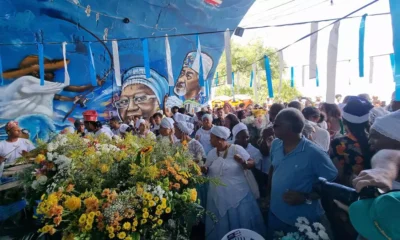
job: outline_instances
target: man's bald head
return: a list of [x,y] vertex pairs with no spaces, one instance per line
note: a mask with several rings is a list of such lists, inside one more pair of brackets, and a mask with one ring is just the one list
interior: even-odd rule
[[288,108],[281,111],[280,111],[275,120],[276,124],[278,124],[286,126],[289,131],[295,134],[299,134],[302,133],[305,123],[305,119],[303,115],[298,109],[292,108]]

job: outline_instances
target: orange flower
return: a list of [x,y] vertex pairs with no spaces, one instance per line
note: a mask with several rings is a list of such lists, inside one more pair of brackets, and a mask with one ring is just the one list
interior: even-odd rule
[[180,184],[178,183],[176,183],[172,186],[178,190],[180,189]]
[[110,195],[111,192],[110,189],[106,188],[107,189],[104,189],[101,195],[103,197]]
[[180,181],[182,178],[183,177],[179,175],[175,175],[175,179],[178,181]]
[[180,181],[185,185],[189,184],[188,183],[188,180],[184,178]]
[[73,184],[69,184],[66,189],[66,192],[72,192],[74,189],[74,185]]
[[96,212],[98,209],[99,205],[99,201],[96,196],[92,196],[84,200],[84,203],[87,209],[86,212],[92,212],[92,211]]
[[50,216],[61,215],[62,215],[63,211],[63,207],[58,205],[54,205],[50,210]]
[[344,144],[342,144],[337,146],[336,145],[336,150],[339,156],[340,155],[344,155],[345,153],[346,148]]
[[150,146],[142,148],[140,152],[143,154],[145,154],[150,152],[154,149],[153,148],[152,146]]
[[53,221],[56,226],[57,226],[61,223],[62,219],[62,217],[60,216],[58,216],[54,218]]
[[162,176],[166,176],[167,175],[167,171],[163,169],[162,170],[161,168],[160,173]]

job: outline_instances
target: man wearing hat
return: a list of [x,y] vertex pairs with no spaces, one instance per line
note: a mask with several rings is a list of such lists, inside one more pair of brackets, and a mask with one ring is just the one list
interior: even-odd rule
[[98,116],[97,112],[94,110],[88,110],[83,113],[85,127],[88,131],[89,132],[93,132],[95,137],[97,137],[103,134],[111,139],[113,136],[112,130],[107,127],[103,126],[97,118]]
[[118,110],[119,117],[124,121],[129,118],[137,116],[146,119],[148,119],[156,113],[159,108],[162,108],[163,100],[169,89],[167,80],[155,71],[154,70],[150,70],[151,77],[147,79],[144,67],[133,67],[125,72],[122,78],[122,88],[120,98],[116,101],[114,101],[114,105]]
[[[200,55],[196,52],[189,52],[185,58],[181,72],[179,77],[174,88],[174,92],[179,96],[184,96],[186,100],[194,99],[199,100],[201,94],[200,94],[202,90],[199,83],[200,58]],[[206,80],[211,70],[213,65],[213,61],[211,57],[205,53],[201,53],[204,80]]]
[[[22,115],[35,114],[43,114],[49,116],[53,116],[53,100],[68,101],[74,101],[80,98],[78,96],[70,97],[59,95],[60,91],[79,92],[83,92],[92,88],[92,85],[76,86],[70,86],[63,84],[65,83],[54,82],[55,75],[54,71],[64,68],[64,60],[62,59],[54,60],[44,59],[44,69],[45,73],[44,78],[46,80],[43,86],[40,85],[39,64],[38,56],[34,55],[30,55],[23,59],[19,64],[19,68],[8,70],[2,73],[4,79],[15,79],[15,80],[3,88],[0,98],[0,118],[12,119]],[[98,80],[98,85],[102,85],[103,81]],[[66,60],[67,64],[71,61]]]
[[[28,152],[33,150],[35,148],[31,141],[27,140],[29,139],[20,138],[21,134],[21,130],[19,126],[18,122],[12,121],[7,123],[5,127],[7,135],[8,136],[6,140],[0,142],[0,162],[3,166],[6,165],[11,165],[15,163],[17,158],[21,157]],[[2,172],[2,168],[0,166],[0,172]]]

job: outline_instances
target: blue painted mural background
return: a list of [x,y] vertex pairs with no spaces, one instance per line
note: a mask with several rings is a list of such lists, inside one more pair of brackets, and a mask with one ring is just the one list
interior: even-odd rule
[[[99,39],[116,39],[137,38],[139,39],[118,41],[122,78],[124,78],[124,72],[133,67],[144,67],[141,38],[149,38],[149,46],[150,68],[167,80],[167,72],[165,48],[165,38],[150,38],[156,36],[171,35],[235,29],[255,0],[88,0],[0,0],[0,43],[0,54],[3,61],[3,73],[11,70],[21,70],[20,64],[28,55],[38,55],[36,41],[44,41],[44,56],[51,60],[63,60],[61,41],[69,42],[67,46],[68,71],[71,79],[70,86],[82,86],[91,84],[89,68],[87,41],[91,41],[97,75],[101,78],[111,69],[112,50],[111,41],[107,41],[104,45],[96,40],[95,36]],[[0,89],[0,121],[1,127],[0,138],[5,139],[4,124],[13,118],[20,122],[21,127],[30,130],[32,141],[36,138],[48,139],[51,132],[56,132],[70,125],[73,119],[82,118],[82,112],[88,109],[96,109],[102,118],[107,118],[116,113],[113,96],[121,97],[121,88],[116,86],[113,71],[105,79],[104,85],[98,87],[91,93],[85,92],[81,93],[62,91],[58,95],[72,97],[84,94],[88,99],[85,109],[77,106],[69,117],[69,121],[62,121],[74,104],[72,102],[53,100],[53,114],[25,114],[22,108],[17,117],[10,118],[4,113],[7,105],[12,99],[14,93],[7,91],[8,84],[12,84],[14,79],[6,79]],[[196,51],[196,36],[169,37],[171,49],[173,72],[175,82],[178,80],[187,54]],[[224,47],[223,33],[200,35],[202,52],[208,56],[201,57],[208,59],[209,72],[203,76],[209,80],[213,78],[214,72]],[[64,71],[63,67],[55,72],[55,82],[64,82]],[[88,4],[91,10],[90,14],[84,12]],[[157,103],[162,104],[162,99],[158,99]],[[96,19],[97,11],[99,15],[98,22]],[[142,71],[138,68],[136,73]]]

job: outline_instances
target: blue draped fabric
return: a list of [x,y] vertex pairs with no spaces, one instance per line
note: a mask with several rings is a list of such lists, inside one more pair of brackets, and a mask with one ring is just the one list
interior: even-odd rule
[[318,67],[317,65],[316,72],[316,86],[319,87],[319,76],[318,71]]
[[269,98],[273,98],[274,96],[272,82],[272,74],[270,65],[270,61],[268,57],[265,54],[264,58],[266,74],[267,86],[268,88]]
[[232,72],[232,85],[234,88],[235,85],[234,72]]
[[91,82],[92,86],[97,86],[97,81],[95,65],[93,55],[91,46],[91,42],[89,42],[88,45],[89,63],[89,69]]
[[291,86],[293,89],[294,85],[294,67],[291,67]]
[[390,8],[392,20],[393,38],[394,58],[394,75],[396,87],[396,92],[395,97],[396,101],[400,101],[400,1],[396,0],[391,0],[389,1],[390,5]]
[[142,39],[143,56],[144,60],[144,64],[146,76],[146,78],[150,78],[151,77],[150,68],[149,51],[148,39],[144,38],[146,39]]
[[367,15],[368,14],[364,14],[361,19],[359,31],[359,77],[364,77],[364,53],[365,27],[365,23]]
[[38,46],[39,63],[40,73],[40,85],[43,86],[44,84],[44,77],[45,73],[44,68],[44,53],[43,44],[39,43]]
[[254,72],[255,71],[251,71],[250,82],[250,87],[254,86],[253,85],[254,73]]
[[202,55],[200,41],[198,34],[196,40],[197,50],[197,54],[199,54],[200,55],[199,60],[199,83],[200,87],[201,87],[205,86],[205,82],[204,77],[203,68]]

